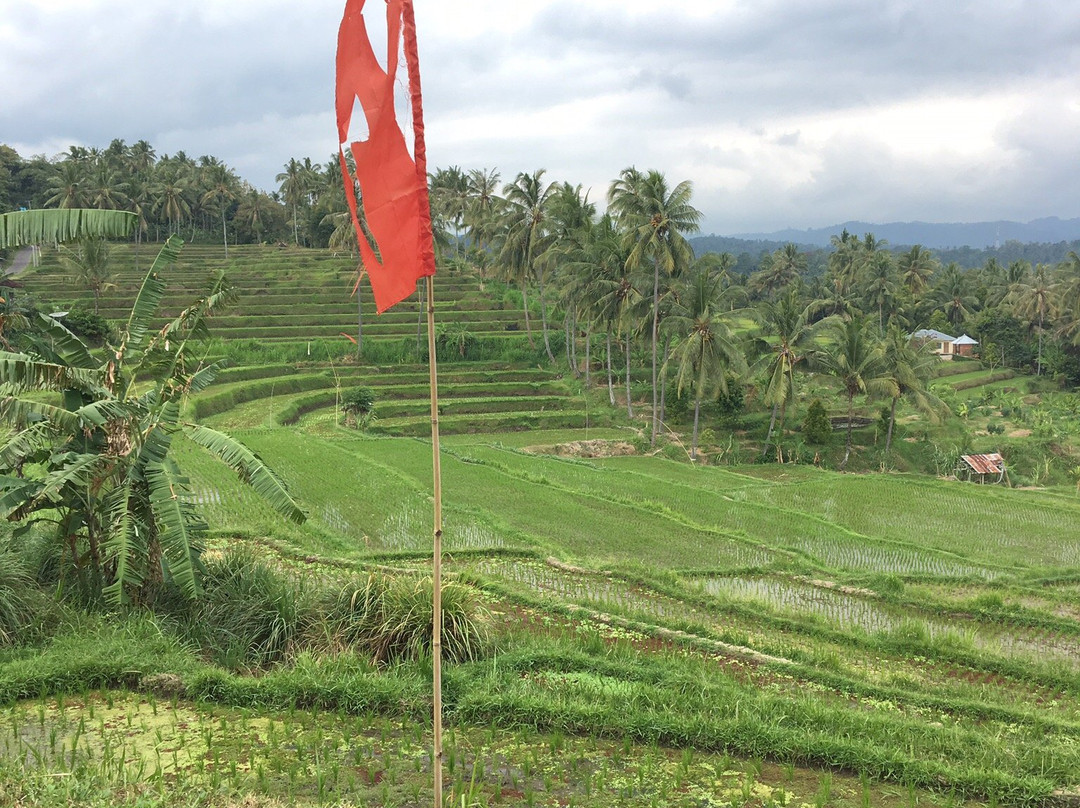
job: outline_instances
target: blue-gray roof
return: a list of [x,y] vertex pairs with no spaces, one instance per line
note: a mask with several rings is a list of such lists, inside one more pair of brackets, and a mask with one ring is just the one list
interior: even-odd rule
[[923,329],[915,332],[911,335],[912,339],[929,340],[947,342],[954,342],[956,338],[938,331],[931,329]]

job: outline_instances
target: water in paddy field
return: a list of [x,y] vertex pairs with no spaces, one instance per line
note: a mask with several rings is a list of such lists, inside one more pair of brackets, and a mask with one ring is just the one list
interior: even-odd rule
[[[426,551],[432,547],[433,535],[433,512],[431,502],[425,498],[405,502],[385,520],[378,534],[379,541],[383,549],[394,551]],[[468,517],[459,518],[455,513],[444,514],[443,537],[443,548],[447,551],[470,549],[492,549],[507,546],[502,537],[491,527]]]
[[969,642],[976,648],[1009,656],[1018,656],[1065,662],[1075,668],[1080,668],[1080,638],[1051,631],[985,623],[960,619],[954,620],[913,611],[910,606],[899,606],[863,597],[851,595],[800,582],[758,577],[715,576],[699,580],[706,593],[734,599],[765,603],[774,610],[794,617],[814,615],[823,619],[830,625],[844,631],[858,630],[868,633],[890,633],[912,628],[923,631],[930,638],[956,637],[960,642]]
[[618,579],[596,574],[584,574],[565,571],[538,562],[508,559],[482,561],[479,568],[482,574],[511,581],[553,600],[571,603],[603,611],[615,607],[622,612],[652,619],[702,620],[705,616],[698,608]]

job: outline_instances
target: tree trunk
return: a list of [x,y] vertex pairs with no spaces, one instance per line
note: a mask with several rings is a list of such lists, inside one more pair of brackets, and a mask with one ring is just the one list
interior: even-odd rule
[[530,322],[528,301],[527,300],[527,285],[525,280],[522,280],[521,288],[523,300],[523,308],[527,335],[530,347],[535,349],[535,342],[532,335]]
[[652,393],[652,422],[650,446],[655,448],[658,429],[658,420],[659,416],[658,405],[657,376],[657,351],[659,319],[658,303],[659,293],[659,263],[654,258],[654,283],[652,337],[652,362],[651,371]]
[[887,434],[885,449],[885,454],[888,455],[891,445],[895,421],[895,415],[898,397],[893,397],[890,412],[890,419]]
[[576,379],[581,375],[578,366],[576,351],[576,333],[577,327],[575,307],[571,305],[567,314],[570,325],[568,339],[573,375]]
[[627,401],[627,405],[628,417],[632,419],[633,415],[631,400],[631,387],[630,364],[630,335],[627,333],[625,345],[625,378]]
[[777,433],[777,458],[779,463],[783,463],[782,443],[784,432],[786,416],[786,408],[787,402],[786,400],[780,405]]
[[1041,374],[1042,367],[1041,358],[1043,339],[1043,313],[1040,311],[1039,330],[1038,350],[1037,361],[1037,376]]
[[768,431],[764,447],[762,453],[763,458],[767,454],[777,419],[777,415],[779,408],[779,402],[777,401],[774,405],[771,417]]
[[609,399],[610,405],[614,407],[616,404],[616,400],[614,392],[614,388],[612,362],[612,343],[610,330],[606,336],[606,359],[607,383],[609,394]]
[[848,394],[849,403],[848,410],[848,418],[845,455],[842,462],[839,467],[841,471],[844,469],[850,456],[852,443],[853,400],[853,394]]
[[587,329],[586,333],[585,350],[585,387],[587,391],[590,388],[591,380],[591,334]]
[[293,206],[294,210],[293,222],[294,224],[294,242],[297,247],[298,245],[298,218],[297,207],[295,202]]
[[697,455],[698,436],[700,407],[701,403],[700,396],[695,396],[695,404],[693,430],[691,456],[691,460],[696,461]]
[[670,338],[668,338],[665,343],[663,359],[661,366],[660,391],[659,418],[660,425],[663,426],[666,422],[666,385],[667,363],[669,358]]
[[542,324],[542,336],[546,354],[547,354],[550,363],[555,364],[555,359],[550,344],[546,316],[546,304],[544,295],[543,276],[543,271],[537,272],[538,286],[538,292],[541,306]]
[[225,256],[226,261],[228,258],[228,247],[227,234],[224,203],[222,209],[222,217],[223,237]]

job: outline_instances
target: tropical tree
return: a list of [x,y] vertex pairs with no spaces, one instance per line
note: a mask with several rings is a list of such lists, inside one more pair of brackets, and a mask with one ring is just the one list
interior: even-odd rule
[[970,316],[977,303],[966,276],[955,262],[951,262],[938,274],[938,281],[933,290],[933,297],[938,306],[944,313],[951,324],[955,326],[959,325]]
[[694,416],[692,437],[691,460],[697,460],[698,433],[702,397],[717,393],[727,393],[729,371],[741,376],[747,371],[744,355],[725,318],[731,317],[731,308],[724,299],[730,293],[719,274],[710,272],[707,267],[703,267],[694,273],[668,318],[666,327],[679,336],[669,361],[674,361],[677,367],[677,388],[680,395],[685,388],[692,388],[694,399]]
[[116,210],[125,209],[130,201],[126,192],[129,184],[121,178],[121,173],[106,161],[102,159],[89,174],[87,192],[90,206],[102,210]]
[[115,287],[109,265],[110,261],[110,246],[104,238],[91,237],[83,240],[76,251],[61,247],[62,262],[73,272],[73,279],[75,283],[90,290],[94,301],[94,313],[98,315],[100,298],[103,291]]
[[162,160],[155,175],[155,183],[151,191],[156,198],[153,208],[154,214],[161,216],[170,224],[173,234],[178,233],[181,221],[192,212],[189,197],[192,192],[192,184],[181,162]]
[[1027,322],[1032,328],[1037,326],[1038,336],[1038,350],[1036,362],[1036,373],[1041,376],[1042,366],[1043,336],[1046,319],[1052,314],[1055,303],[1055,290],[1047,265],[1039,264],[1029,278],[1014,285],[1007,299],[1011,302],[1016,316]]
[[855,396],[860,394],[897,396],[897,381],[890,377],[884,358],[884,350],[880,339],[868,325],[866,318],[852,318],[833,322],[815,355],[815,363],[819,369],[834,377],[840,382],[847,399],[848,410],[845,454],[839,469],[845,468],[851,453]]
[[833,251],[829,256],[828,261],[827,280],[831,286],[837,290],[838,297],[847,297],[854,285],[859,270],[859,259],[862,248],[861,243],[858,238],[844,229],[841,234],[832,236],[830,240]]
[[[51,525],[65,576],[81,584],[88,599],[103,597],[112,604],[152,602],[164,582],[170,582],[189,597],[198,595],[201,540],[206,525],[196,517],[183,475],[169,452],[180,433],[224,461],[283,515],[300,523],[305,516],[277,477],[252,451],[220,432],[185,420],[181,414],[184,397],[209,385],[221,364],[204,366],[192,360],[189,350],[206,332],[206,319],[229,298],[222,278],[202,297],[159,330],[150,329],[165,292],[164,271],[176,260],[182,243],[174,236],[167,241],[145,277],[126,324],[102,361],[58,321],[42,315],[43,339],[25,353],[0,352],[0,383],[3,387],[0,415],[13,429],[0,447],[0,512],[10,521]],[[60,394],[60,403],[44,403],[42,390]]]
[[213,160],[203,167],[203,182],[206,189],[201,198],[203,204],[211,204],[220,209],[225,258],[228,259],[228,236],[226,228],[226,214],[229,203],[236,199],[239,191],[239,180],[235,173],[225,165],[217,160]]
[[893,324],[889,329],[883,342],[884,375],[892,381],[894,386],[891,392],[890,414],[885,446],[885,455],[890,451],[895,424],[897,404],[902,397],[910,402],[917,410],[936,421],[941,414],[948,411],[948,406],[930,390],[930,383],[936,374],[941,361],[937,355],[933,354],[929,342],[913,343],[909,336],[897,325]]
[[[499,210],[502,200],[497,194],[500,175],[497,170],[474,169],[469,171],[467,179],[467,194],[468,198],[464,218],[465,225],[468,229],[470,240],[475,248],[486,254],[498,233],[499,217]],[[481,265],[481,278],[483,278],[483,265]]]
[[310,184],[310,178],[305,171],[303,163],[291,157],[283,171],[277,174],[275,179],[280,185],[280,190],[285,202],[293,209],[294,244],[299,245],[298,228],[298,206],[307,196]]
[[652,268],[652,313],[651,348],[652,416],[651,445],[655,446],[659,423],[658,376],[658,352],[661,296],[660,285],[661,275],[670,278],[678,276],[693,260],[693,252],[684,234],[697,231],[701,213],[691,205],[692,183],[684,180],[671,189],[664,174],[654,170],[644,174],[632,167],[624,170],[611,186],[608,195],[609,205],[617,216],[629,247],[628,266],[634,270],[647,264]]
[[[760,329],[754,339],[754,344],[764,360],[764,375],[768,379],[763,402],[773,407],[763,453],[767,452],[777,423],[782,436],[787,406],[794,397],[795,386],[794,375],[796,368],[807,361],[814,348],[814,336],[823,325],[814,325],[811,321],[812,308],[800,305],[798,291],[793,289],[776,301],[763,301],[750,313]],[[819,321],[823,324],[830,321]]]
[[861,289],[866,305],[866,310],[877,308],[879,323],[879,332],[884,334],[885,316],[887,310],[890,314],[896,310],[900,293],[900,287],[892,254],[883,250],[876,250],[865,257],[861,274]]
[[795,244],[789,243],[764,258],[761,269],[750,278],[749,285],[753,291],[770,299],[797,280],[807,267],[807,255],[799,253],[798,248]]
[[[555,361],[547,328],[547,314],[544,284],[546,262],[539,260],[554,243],[549,220],[552,201],[558,189],[556,182],[544,186],[543,179],[546,170],[540,169],[531,174],[520,172],[514,182],[503,187],[504,203],[502,211],[504,229],[500,258],[521,282],[524,301],[527,282],[533,279],[537,281],[542,321],[542,336],[546,354],[551,362]],[[528,312],[526,303],[526,322],[528,331]]]
[[1070,251],[1067,255],[1065,260],[1059,267],[1059,280],[1056,286],[1058,303],[1057,308],[1062,320],[1059,331],[1062,335],[1071,338],[1074,344],[1080,343],[1080,255],[1075,251]]
[[45,202],[45,207],[72,208],[86,208],[89,202],[89,195],[86,189],[86,164],[73,160],[62,162],[55,178],[47,190],[48,197]]
[[927,250],[920,245],[915,245],[906,252],[901,254],[897,262],[901,282],[914,301],[918,302],[929,287],[930,280],[939,265],[937,259]]

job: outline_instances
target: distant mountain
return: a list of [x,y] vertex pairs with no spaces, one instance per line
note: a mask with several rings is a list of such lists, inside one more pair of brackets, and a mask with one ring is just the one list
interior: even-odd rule
[[768,233],[744,233],[726,237],[733,241],[796,243],[808,247],[823,247],[829,245],[831,236],[840,234],[844,229],[860,237],[869,231],[878,238],[887,240],[892,247],[918,244],[934,249],[962,247],[991,248],[1013,241],[1024,243],[1055,243],[1080,239],[1080,218],[1068,219],[1049,217],[1024,223],[1009,221],[958,223],[899,222],[880,224],[856,221],[849,221],[829,227],[801,230],[789,229]]

